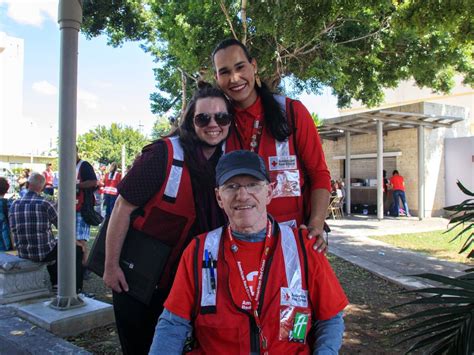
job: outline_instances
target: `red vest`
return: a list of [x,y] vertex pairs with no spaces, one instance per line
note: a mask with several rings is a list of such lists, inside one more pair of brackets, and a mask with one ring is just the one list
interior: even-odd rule
[[[194,322],[194,331],[198,346],[192,353],[199,354],[247,354],[260,351],[260,340],[258,330],[253,317],[249,311],[241,309],[233,300],[231,284],[235,285],[240,279],[229,281],[229,262],[235,262],[230,254],[229,245],[224,251],[224,238],[221,238],[223,228],[219,228],[199,237],[198,249],[194,265],[198,266],[196,292],[201,298],[195,301],[199,305]],[[311,309],[305,273],[306,258],[296,231],[291,229],[287,226],[280,225],[281,232],[273,234],[277,239],[277,244],[273,256],[268,263],[263,277],[262,292],[260,298],[259,312],[264,334],[268,341],[268,354],[310,354],[310,348],[306,338],[306,344],[284,340],[279,340],[280,330],[280,308],[289,286],[288,279],[292,279],[290,287],[294,290],[300,290],[306,293],[306,308]],[[208,293],[208,271],[202,267],[205,259],[204,253],[205,249],[218,256],[216,271],[217,288],[215,293]],[[310,318],[306,331],[307,336],[311,323]]]
[[166,178],[159,192],[153,197],[148,202],[143,208],[143,213],[134,219],[133,223],[133,227],[159,240],[173,248],[162,277],[159,287],[166,288],[170,286],[169,282],[174,279],[174,273],[181,254],[187,243],[190,229],[194,222],[196,217],[191,181],[189,172],[184,163],[184,153],[177,136],[164,139],[167,145],[168,153],[167,161]]
[[45,170],[43,173],[43,174],[45,177],[45,187],[53,187],[53,182],[54,176],[52,171]]
[[105,175],[103,192],[104,194],[113,195],[118,195],[118,192],[117,187],[121,179],[121,174],[117,172],[114,172],[114,173],[111,180],[110,177],[110,172]]
[[[268,208],[268,213],[272,215],[279,223],[284,223],[288,222],[290,226],[295,227],[303,223],[310,214],[310,206],[309,195],[303,196],[310,192],[309,186],[305,186],[304,172],[302,165],[295,151],[294,134],[292,133],[285,142],[277,141],[267,130],[265,126],[263,126],[257,153],[263,158],[272,181],[276,183],[276,189],[283,191],[293,188],[292,196],[284,196],[282,197],[275,194]],[[236,150],[243,149],[242,145],[236,132],[232,130],[225,144],[225,151],[230,152]],[[279,102],[281,107],[285,109],[285,112],[290,112],[287,108],[291,101],[282,96],[274,95],[275,99]],[[293,123],[290,119],[289,126],[293,128]],[[287,182],[292,179],[292,182]]]

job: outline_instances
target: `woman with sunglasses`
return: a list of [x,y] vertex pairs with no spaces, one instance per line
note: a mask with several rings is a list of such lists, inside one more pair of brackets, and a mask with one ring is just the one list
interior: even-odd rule
[[217,84],[231,100],[235,108],[235,126],[226,142],[226,151],[244,149],[257,152],[264,159],[274,186],[274,195],[268,210],[280,223],[286,222],[291,225],[309,229],[309,236],[323,236],[316,240],[314,248],[322,252],[326,247],[323,230],[330,196],[330,176],[326,163],[319,135],[310,114],[301,102],[273,94],[259,78],[257,72],[257,62],[242,43],[234,39],[227,39],[217,45],[212,54]]
[[[118,187],[119,195],[111,216],[106,237],[106,259],[103,279],[106,285],[113,289],[113,300],[116,323],[122,349],[124,354],[148,354],[157,321],[163,309],[163,303],[170,290],[181,254],[193,236],[216,228],[225,222],[222,211],[218,206],[214,195],[215,179],[215,167],[222,153],[222,143],[227,138],[233,115],[232,106],[221,90],[202,83],[206,86],[199,89],[192,98],[177,130],[169,136],[153,143],[144,148],[141,154]],[[161,279],[158,284],[150,305],[146,305],[136,300],[127,294],[128,284],[119,265],[119,255],[131,221],[133,227],[173,247]]]

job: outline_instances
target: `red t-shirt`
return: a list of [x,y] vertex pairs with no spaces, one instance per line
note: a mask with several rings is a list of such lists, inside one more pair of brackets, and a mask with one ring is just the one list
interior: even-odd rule
[[[318,320],[328,320],[344,309],[348,302],[343,290],[329,263],[324,255],[313,250],[311,246],[314,242],[304,237],[308,260],[308,284],[310,301],[317,308],[313,311]],[[190,321],[194,308],[195,296],[193,265],[196,243],[194,239],[184,252],[180,262],[173,286],[169,296],[164,305],[167,310]],[[255,243],[242,241],[237,241],[239,249],[238,256],[242,263],[243,269],[252,290],[255,290],[256,282],[256,272],[260,264],[262,250],[264,245],[264,241]],[[245,308],[250,309],[250,305],[242,283],[237,265],[233,260],[229,241],[225,240],[224,245],[226,256],[228,261],[232,292],[235,304],[243,304]],[[241,302],[235,299],[236,295],[241,298]]]
[[[294,115],[294,119],[296,127],[296,144],[299,158],[302,162],[311,183],[311,189],[326,189],[331,192],[330,175],[325,159],[319,134],[310,114],[306,108],[301,102],[293,100]],[[259,96],[255,103],[245,109],[236,108],[236,124],[237,130],[242,140],[243,148],[250,151],[250,144],[253,130],[253,126],[255,119],[263,120],[263,107]]]
[[400,190],[405,191],[405,188],[404,179],[402,176],[398,175],[395,175],[391,177],[390,182],[392,186],[393,190]]

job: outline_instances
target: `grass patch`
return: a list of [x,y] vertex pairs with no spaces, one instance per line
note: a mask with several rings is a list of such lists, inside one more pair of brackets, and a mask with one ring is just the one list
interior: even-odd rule
[[469,250],[462,254],[458,254],[468,235],[459,238],[452,242],[450,242],[461,229],[462,228],[456,228],[456,229],[447,233],[444,233],[446,230],[405,234],[378,236],[370,236],[370,238],[385,242],[398,247],[424,253],[434,257],[456,262],[468,263],[473,261],[467,258]]

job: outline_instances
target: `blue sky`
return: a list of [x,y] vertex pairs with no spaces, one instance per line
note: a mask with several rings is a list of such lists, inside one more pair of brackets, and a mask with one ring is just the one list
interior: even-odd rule
[[[155,118],[150,111],[149,95],[156,90],[152,68],[156,65],[150,56],[141,50],[138,43],[127,43],[119,49],[107,46],[105,36],[88,40],[80,34],[79,47],[78,80],[78,134],[83,133],[100,124],[107,126],[115,122],[141,129],[143,133],[149,134]],[[0,32],[5,32],[10,36],[24,39],[24,55],[23,112],[24,118],[40,129],[57,130],[58,112],[58,93],[60,32],[57,23],[57,8],[58,0],[0,0]],[[330,117],[338,115],[335,99],[330,95],[329,90],[319,97],[304,95],[300,98],[311,112],[316,112],[323,117]]]

